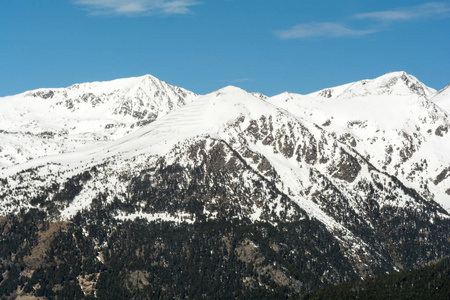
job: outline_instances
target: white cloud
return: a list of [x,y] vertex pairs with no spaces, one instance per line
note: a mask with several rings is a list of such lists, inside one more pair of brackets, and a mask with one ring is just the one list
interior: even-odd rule
[[411,21],[421,19],[439,17],[446,17],[450,16],[450,4],[441,2],[430,2],[421,5],[390,10],[356,14],[351,18],[358,19],[364,19],[380,21]]
[[348,22],[357,20],[364,21],[375,21],[375,23],[372,22],[371,29],[359,29],[350,26],[344,23],[330,22],[314,23],[316,22],[298,24],[290,29],[275,31],[275,35],[282,39],[298,39],[312,37],[352,37],[363,36],[389,29],[393,22],[401,22],[414,21],[433,18],[443,18],[450,17],[450,3],[442,2],[431,2],[420,5],[391,10],[362,13],[351,16],[347,19]]
[[190,12],[189,7],[190,6],[198,4],[194,1],[168,1],[170,2],[166,2],[165,1],[163,10],[165,13],[172,14],[184,14]]
[[185,14],[191,12],[190,7],[201,3],[194,0],[178,0],[174,1],[170,0],[76,0],[75,3],[85,7],[91,14],[106,14],[134,16],[138,15],[155,14]]
[[284,39],[295,39],[311,37],[351,37],[362,36],[376,32],[375,30],[359,30],[350,28],[340,23],[334,23],[330,22],[318,23],[313,22],[309,23],[299,24],[287,30],[282,30],[274,32],[279,38]]

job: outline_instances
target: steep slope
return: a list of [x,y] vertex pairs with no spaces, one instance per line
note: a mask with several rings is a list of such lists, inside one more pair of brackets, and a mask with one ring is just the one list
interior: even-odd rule
[[109,82],[97,82],[72,85],[68,88],[50,89],[40,89],[9,97],[0,98],[0,168],[25,162],[33,158],[61,153],[100,143],[117,139],[185,104],[190,102],[197,97],[194,93],[172,86],[149,75],[140,77],[114,80]]
[[[450,118],[448,113],[420,94],[416,94],[417,90],[424,91],[428,89],[421,84],[415,83],[414,87],[420,87],[404,93],[391,93],[360,96],[349,87],[335,98],[323,98],[320,92],[306,96],[286,93],[270,98],[267,101],[285,109],[299,117],[303,118],[321,127],[336,138],[361,154],[377,168],[397,177],[403,182],[416,190],[426,199],[436,201],[450,211],[450,179],[447,175],[450,164],[450,136],[448,132],[450,125]],[[395,81],[392,73],[362,84],[366,81],[350,84],[355,88],[369,85],[371,91],[382,91],[387,78],[396,83],[401,82],[404,76],[401,72]],[[381,87],[374,85],[383,83]]]
[[[3,169],[0,193],[3,214],[16,213],[22,208],[37,208],[56,218],[70,219],[85,211],[90,211],[100,200],[108,216],[121,220],[143,217],[149,220],[161,220],[192,223],[216,220],[247,220],[251,222],[265,222],[273,225],[316,219],[335,239],[355,274],[365,277],[382,272],[408,268],[421,265],[429,259],[440,258],[449,250],[449,242],[440,233],[448,231],[448,213],[433,202],[426,201],[413,190],[406,188],[398,179],[379,170],[364,157],[316,125],[234,87],[229,87],[204,96],[121,139],[95,148],[31,161],[26,164]],[[418,251],[410,252],[411,245]]]

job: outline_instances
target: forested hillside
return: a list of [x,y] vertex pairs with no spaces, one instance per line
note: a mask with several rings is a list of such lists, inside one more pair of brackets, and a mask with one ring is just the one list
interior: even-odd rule
[[380,276],[366,280],[342,284],[314,291],[303,296],[297,299],[307,300],[320,299],[359,299],[363,300],[368,299],[395,299],[399,300],[404,299],[439,299],[446,300],[450,298],[450,259],[447,258],[439,262],[423,268],[392,274]]

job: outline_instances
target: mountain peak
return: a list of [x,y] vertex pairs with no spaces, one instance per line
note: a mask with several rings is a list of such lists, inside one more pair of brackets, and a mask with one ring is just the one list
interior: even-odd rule
[[395,72],[388,73],[373,80],[373,83],[376,83],[379,88],[389,90],[392,94],[403,95],[403,94],[407,95],[411,93],[416,94],[422,96],[428,97],[432,95],[436,92],[434,89],[428,87],[421,82],[415,77],[403,71]]
[[215,92],[217,95],[224,94],[228,94],[226,95],[233,94],[240,94],[244,93],[248,94],[248,92],[244,90],[243,89],[232,85],[229,85],[220,89]]
[[365,96],[378,96],[385,95],[406,96],[415,95],[419,96],[430,97],[437,92],[433,89],[428,87],[417,79],[417,78],[403,71],[398,71],[396,72],[391,72],[376,78],[375,79],[363,80],[335,87],[326,89],[310,94],[310,96],[316,96],[328,98],[349,98]]
[[97,93],[110,93],[119,90],[126,90],[130,89],[134,87],[145,86],[155,86],[160,87],[168,84],[153,76],[148,74],[142,76],[125,78],[121,78],[108,81],[99,81],[89,82],[71,85],[66,89],[73,90],[93,90]]
[[[180,87],[173,86],[150,75],[145,75],[138,77],[126,78],[100,82],[94,82],[75,84],[66,88],[40,89],[30,91],[3,99],[0,113],[0,132],[20,132],[12,142],[9,134],[7,138],[0,138],[0,167],[14,165],[42,155],[50,155],[60,153],[62,148],[66,151],[73,151],[91,144],[99,144],[103,142],[115,140],[191,102],[199,96]],[[25,147],[22,145],[34,145]]]
[[396,71],[392,72],[389,72],[384,75],[380,76],[379,79],[380,77],[391,76],[396,77],[409,76],[407,75],[411,76],[413,75],[410,75],[404,71]]

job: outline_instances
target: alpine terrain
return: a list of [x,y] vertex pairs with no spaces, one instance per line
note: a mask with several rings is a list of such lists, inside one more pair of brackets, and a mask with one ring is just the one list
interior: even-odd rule
[[165,298],[290,298],[327,286],[422,267],[449,257],[450,246],[450,87],[438,92],[426,86],[413,76],[400,71],[370,80],[365,80],[304,95],[285,93],[271,97],[230,86],[201,96],[163,82],[151,76],[75,85],[64,89],[42,89],[0,99],[0,295],[54,298]]

